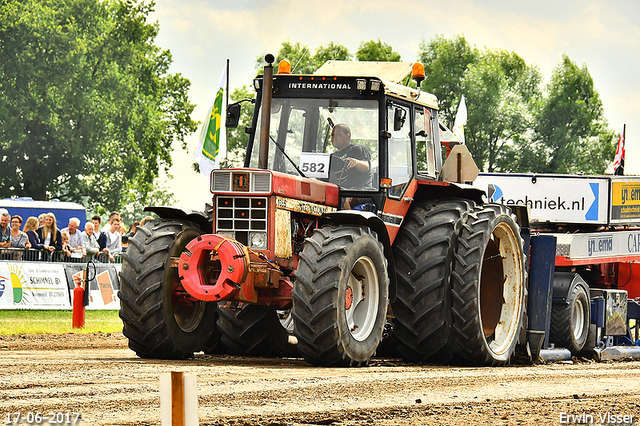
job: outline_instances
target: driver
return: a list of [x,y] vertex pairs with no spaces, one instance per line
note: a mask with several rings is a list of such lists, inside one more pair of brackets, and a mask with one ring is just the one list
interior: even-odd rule
[[351,145],[351,132],[349,127],[344,124],[337,124],[332,128],[331,139],[332,144],[338,151],[331,154],[332,160],[336,158],[342,161],[334,161],[342,165],[335,168],[336,176],[340,187],[347,189],[363,189],[371,186],[370,161],[370,153],[362,145]]

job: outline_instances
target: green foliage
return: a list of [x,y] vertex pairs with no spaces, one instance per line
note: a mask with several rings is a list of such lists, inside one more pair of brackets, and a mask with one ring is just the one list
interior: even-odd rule
[[475,46],[471,46],[464,37],[459,35],[451,39],[446,39],[442,36],[437,36],[427,42],[423,39],[419,46],[418,58],[425,68],[426,79],[422,84],[423,89],[437,96],[439,102],[441,122],[448,123],[451,127],[455,118],[455,111],[464,92],[464,76],[470,64],[475,63],[480,56],[480,52]]
[[581,67],[569,59],[568,55],[563,55],[559,65],[553,70],[550,84],[546,87],[548,94],[537,116],[537,122],[533,139],[541,155],[542,172],[559,173],[573,173],[577,172],[596,173],[603,173],[615,153],[615,142],[613,132],[608,129],[603,114],[602,102],[594,86],[593,80],[585,64]]
[[181,141],[197,127],[190,117],[194,107],[188,100],[189,81],[180,75],[168,73],[171,55],[154,44],[159,25],[146,23],[154,2],[128,0],[54,0],[47,2],[27,0],[2,2],[0,6],[0,112],[0,196],[30,196],[36,199],[56,198],[73,201],[88,200],[90,209],[99,206],[107,210],[119,210],[133,197],[132,188],[137,188],[139,195],[150,189],[161,167],[171,166],[171,145],[174,140]]
[[512,165],[510,156],[503,157],[515,138],[523,134],[532,124],[532,101],[540,97],[539,88],[540,74],[536,68],[527,66],[524,60],[513,52],[501,51],[485,51],[474,63],[470,64],[464,75],[465,92],[468,105],[468,119],[465,134],[469,149],[479,167],[493,172],[496,168],[507,171]]
[[367,42],[362,42],[359,47],[356,53],[356,59],[359,61],[369,61],[392,62],[396,62],[401,61],[401,55],[393,50],[391,46],[382,42],[378,38],[378,41],[371,40]]
[[423,41],[420,46],[419,57],[425,66],[426,78],[422,88],[438,96],[441,121],[452,126],[461,96],[465,95],[468,113],[465,137],[469,149],[481,170],[500,171],[567,173],[579,172],[601,174],[612,160],[615,150],[614,136],[603,116],[602,105],[586,66],[580,68],[565,55],[558,67],[554,69],[551,82],[544,92],[541,88],[541,76],[536,66],[528,66],[517,53],[500,50],[479,50],[468,43],[464,36],[455,36],[452,40],[437,36],[428,42]]
[[[254,104],[244,101],[241,105],[241,113],[238,128],[228,129],[227,134],[227,156],[224,168],[241,167],[244,163],[248,141],[248,135],[244,130],[251,126]],[[247,99],[255,99],[256,94],[251,86],[244,85],[242,87],[234,89],[230,96],[230,103],[236,102]]]
[[[283,42],[279,51],[275,58],[274,66],[277,67],[280,61],[287,59],[291,64],[291,70],[292,74],[312,74],[322,65],[328,60],[352,60],[352,55],[345,46],[331,42],[326,46],[320,46],[312,53],[309,47],[298,42],[292,43],[288,40]],[[256,59],[256,69],[261,76],[263,68],[266,64],[264,60],[264,54]]]

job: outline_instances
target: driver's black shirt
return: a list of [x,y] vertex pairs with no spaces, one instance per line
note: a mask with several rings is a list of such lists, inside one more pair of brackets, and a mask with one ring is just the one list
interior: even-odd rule
[[[347,157],[359,160],[366,160],[369,166],[369,170],[364,172],[357,171],[355,167],[350,169],[342,168],[343,162],[337,161],[331,163],[332,173],[335,173],[339,186],[348,189],[362,189],[371,187],[371,175],[370,171],[371,167],[370,155],[366,148],[360,145],[351,144],[341,150],[333,153],[330,155],[344,161]],[[334,163],[340,164],[340,166],[334,166]]]

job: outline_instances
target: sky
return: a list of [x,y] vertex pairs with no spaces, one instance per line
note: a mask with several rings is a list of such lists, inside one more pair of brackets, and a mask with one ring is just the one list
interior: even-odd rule
[[[564,54],[580,66],[586,65],[602,100],[605,116],[613,130],[621,133],[626,123],[626,174],[640,174],[640,73],[640,0],[598,1],[583,0],[543,1],[452,0],[444,2],[430,2],[422,0],[304,0],[156,0],[155,11],[148,17],[151,22],[158,22],[160,30],[155,44],[172,52],[173,62],[169,72],[179,73],[191,81],[189,100],[197,106],[191,118],[201,122],[205,121],[226,61],[230,61],[230,89],[253,83],[256,58],[278,51],[283,41],[300,42],[312,51],[333,41],[347,47],[354,54],[361,42],[379,39],[401,54],[403,61],[412,62],[417,60],[420,43],[439,35],[448,38],[463,34],[468,42],[477,47],[512,51],[540,69],[545,85]],[[192,171],[193,154],[198,142],[199,131],[187,138],[188,152],[181,149],[178,142],[174,143],[172,178],[162,177],[162,183],[175,194],[178,207],[202,210],[205,202],[211,202],[208,178]]]

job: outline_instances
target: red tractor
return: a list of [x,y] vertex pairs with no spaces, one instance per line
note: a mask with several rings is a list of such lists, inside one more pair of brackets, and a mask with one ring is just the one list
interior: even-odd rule
[[[312,76],[273,72],[271,55],[264,73],[253,81],[258,95],[243,168],[214,170],[211,175],[212,210],[204,213],[162,207],[148,208],[162,218],[139,228],[126,253],[121,275],[121,316],[130,348],[143,358],[189,358],[197,351],[216,352],[221,340],[229,353],[255,355],[301,355],[314,366],[366,365],[390,330],[393,349],[410,362],[497,364],[509,362],[519,341],[524,344],[526,283],[525,258],[520,226],[510,210],[498,204],[483,204],[481,191],[461,182],[473,180],[477,171],[463,145],[454,148],[443,166],[436,97],[403,84],[412,72],[418,86],[425,74],[420,64],[329,61]],[[237,122],[240,105],[230,105],[227,120]]]

